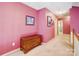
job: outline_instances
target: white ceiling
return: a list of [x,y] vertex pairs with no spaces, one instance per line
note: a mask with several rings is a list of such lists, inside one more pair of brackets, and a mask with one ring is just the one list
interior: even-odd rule
[[73,6],[78,6],[79,8],[79,2],[75,2],[74,1]]
[[29,6],[30,6],[35,9],[38,10],[42,8],[47,8],[53,12],[53,13],[57,14],[61,14],[66,12],[71,8],[73,3],[71,2],[21,2],[23,3]]

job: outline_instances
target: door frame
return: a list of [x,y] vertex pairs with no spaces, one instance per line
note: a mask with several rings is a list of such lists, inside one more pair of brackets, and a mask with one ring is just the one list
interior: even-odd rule
[[74,36],[75,34],[74,29],[71,29],[70,32],[70,44],[72,45],[73,51],[74,53]]

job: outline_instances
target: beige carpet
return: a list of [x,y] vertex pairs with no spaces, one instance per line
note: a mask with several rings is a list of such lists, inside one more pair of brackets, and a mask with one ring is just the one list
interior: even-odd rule
[[63,36],[58,36],[55,38],[50,40],[49,42],[45,43],[44,44],[37,47],[33,49],[27,53],[25,54],[21,51],[19,50],[13,53],[8,55],[9,56],[73,56],[74,55],[73,50],[73,49],[69,47],[68,49],[67,45],[64,45],[64,41]]

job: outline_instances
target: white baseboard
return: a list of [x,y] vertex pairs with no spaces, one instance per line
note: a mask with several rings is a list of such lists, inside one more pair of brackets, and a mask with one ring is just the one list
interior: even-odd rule
[[6,53],[1,56],[6,56],[11,54],[21,49],[19,48],[18,48],[14,50]]

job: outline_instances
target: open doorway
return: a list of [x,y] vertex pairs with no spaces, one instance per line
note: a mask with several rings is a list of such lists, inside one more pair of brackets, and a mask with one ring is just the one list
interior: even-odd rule
[[58,36],[59,35],[63,34],[63,21],[62,20],[58,20],[58,30],[57,28],[58,32]]

